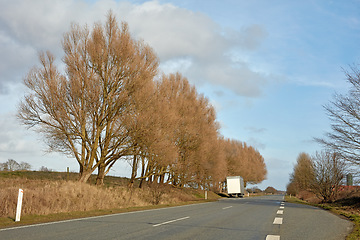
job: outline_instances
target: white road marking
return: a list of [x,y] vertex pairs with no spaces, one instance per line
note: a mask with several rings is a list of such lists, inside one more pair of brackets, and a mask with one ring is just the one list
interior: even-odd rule
[[223,210],[228,209],[234,206],[230,206],[222,208]]
[[283,218],[279,218],[277,216],[274,220],[273,224],[282,224],[283,220]]
[[280,236],[276,235],[267,235],[265,240],[280,240]]
[[281,206],[278,208],[283,209],[284,209],[284,206]]
[[278,210],[277,213],[278,214],[280,215],[283,214],[283,210]]
[[154,225],[152,226],[155,227],[163,225],[174,222],[190,218],[189,216],[187,217],[185,217],[169,221],[161,223]]
[[99,218],[104,218],[114,216],[126,215],[133,214],[143,213],[145,212],[158,211],[175,208],[182,208],[191,206],[209,204],[213,202],[207,202],[205,203],[199,203],[193,204],[170,207],[153,209],[136,211],[119,213],[111,214],[96,216],[81,218],[72,219],[59,221],[44,223],[43,223],[28,225],[19,226],[0,229],[0,232],[3,231],[15,230],[25,228],[36,227],[50,225],[54,224],[71,222],[87,220]]

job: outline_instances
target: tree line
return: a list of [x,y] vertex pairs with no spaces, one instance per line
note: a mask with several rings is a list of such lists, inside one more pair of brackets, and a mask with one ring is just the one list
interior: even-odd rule
[[302,191],[306,191],[314,193],[317,197],[325,202],[327,202],[335,200],[337,196],[339,188],[343,182],[347,172],[346,164],[336,152],[332,152],[328,150],[325,150],[321,152],[316,152],[313,157],[306,153],[300,153],[297,159],[297,162],[290,177],[290,182],[287,186],[287,194],[297,195]]
[[214,107],[209,103],[208,99],[198,92],[181,73],[159,74],[159,59],[151,48],[141,40],[137,40],[132,37],[126,22],[118,23],[110,11],[105,24],[97,23],[90,29],[73,23],[69,32],[65,33],[62,42],[64,53],[63,60],[66,72],[61,73],[56,65],[54,56],[49,52],[39,54],[40,66],[33,68],[24,80],[29,92],[24,97],[18,108],[18,118],[27,126],[41,133],[50,150],[63,153],[75,158],[80,168],[79,181],[86,182],[92,173],[97,169],[97,184],[102,184],[104,177],[118,160],[127,161],[131,167],[130,186],[138,179],[140,184],[153,182],[168,183],[178,187],[187,186],[210,188],[219,188],[227,175],[241,175],[246,182],[259,183],[266,177],[266,168],[263,157],[256,149],[242,142],[226,139],[219,134],[219,128]]
[[29,163],[25,162],[21,162],[19,163],[13,159],[8,159],[6,162],[2,163],[0,163],[0,171],[27,171],[31,169],[31,165]]
[[350,87],[347,93],[340,94],[338,93],[334,94],[333,99],[323,107],[331,122],[331,131],[326,133],[324,137],[314,139],[324,147],[324,151],[316,152],[313,157],[306,153],[299,154],[296,164],[290,178],[290,182],[287,187],[288,193],[296,194],[303,190],[311,191],[325,201],[331,201],[335,199],[340,185],[344,183],[344,179],[346,175],[351,174],[355,179],[359,177],[360,155],[360,71],[357,65],[351,67],[351,71],[345,71],[346,81]]

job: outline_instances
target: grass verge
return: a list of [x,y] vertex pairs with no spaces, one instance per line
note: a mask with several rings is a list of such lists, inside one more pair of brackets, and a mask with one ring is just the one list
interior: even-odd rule
[[313,204],[302,200],[295,197],[292,197],[286,196],[285,201],[291,203],[304,204],[319,207],[332,212],[338,215],[345,217],[349,220],[354,223],[354,227],[352,232],[347,236],[346,240],[359,240],[360,238],[360,215],[351,211],[350,211],[344,206],[342,206],[338,204],[329,203],[317,204]]
[[[67,173],[47,172],[0,172],[0,228],[72,219],[126,212],[151,209],[195,203],[204,202],[204,191],[200,190],[185,188],[178,189],[164,184],[147,185],[140,189],[139,187],[127,188],[128,179],[113,177],[106,177],[104,186],[96,186],[90,183],[80,183],[73,180],[74,176],[67,178]],[[24,194],[21,218],[21,222],[14,222],[17,202],[17,195],[19,187],[24,190]],[[208,200],[218,200],[219,196],[212,192],[208,192]]]

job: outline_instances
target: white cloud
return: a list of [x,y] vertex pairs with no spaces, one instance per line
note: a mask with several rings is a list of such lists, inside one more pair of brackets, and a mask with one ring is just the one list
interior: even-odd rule
[[6,160],[7,156],[12,156],[15,154],[20,153],[24,154],[25,153],[31,155],[36,155],[36,152],[39,152],[39,144],[33,141],[33,139],[29,138],[28,132],[26,132],[25,128],[19,126],[14,114],[10,113],[5,114],[0,114],[0,152],[1,154],[0,161]]
[[36,52],[40,50],[52,50],[60,59],[61,55],[60,41],[63,33],[68,30],[71,22],[87,23],[90,27],[96,21],[103,20],[110,8],[115,13],[119,20],[124,20],[129,23],[131,32],[137,37],[141,38],[154,48],[164,66],[175,71],[181,71],[193,83],[207,82],[218,85],[222,85],[240,95],[251,97],[260,95],[262,87],[267,81],[264,75],[251,69],[246,62],[240,63],[234,62],[228,53],[237,48],[237,52],[254,50],[266,36],[266,31],[259,25],[250,25],[239,31],[223,28],[204,14],[177,7],[171,4],[161,4],[157,1],[151,1],[140,4],[132,4],[128,2],[117,2],[109,0],[104,0],[93,3],[71,0],[60,0],[48,1],[42,0],[32,1],[19,0],[15,1],[3,1],[0,11],[0,39],[1,43],[0,52],[0,63],[4,63],[1,70],[0,83],[9,82],[9,76],[16,76],[17,82],[25,75],[29,68],[37,62]]
[[[94,22],[103,21],[108,11],[112,9],[118,19],[127,21],[134,36],[142,39],[154,48],[160,59],[162,68],[166,73],[179,71],[189,79],[191,83],[198,85],[204,83],[242,96],[253,97],[261,95],[263,85],[268,81],[264,74],[249,67],[245,54],[256,50],[266,36],[265,30],[259,25],[250,25],[237,30],[222,27],[205,14],[184,9],[171,4],[162,4],[157,1],[151,1],[140,4],[135,4],[124,1],[102,0],[91,3],[83,1],[69,0],[35,0],[31,1],[21,0],[6,1],[0,0],[0,111],[0,162],[12,158],[18,161],[30,162],[36,169],[43,165],[53,169],[62,169],[65,163],[76,167],[76,161],[70,160],[60,154],[43,155],[44,146],[42,142],[33,140],[42,137],[38,134],[25,129],[13,118],[17,103],[23,94],[24,88],[19,85],[32,66],[38,64],[37,52],[49,50],[60,60],[62,56],[61,41],[64,32],[69,30],[71,22],[76,22],[82,25],[86,24],[91,27]],[[231,53],[235,50],[239,58],[234,59]],[[226,124],[222,121],[221,125],[226,128]],[[216,108],[221,108],[220,102]]]
[[9,159],[13,159],[18,162],[26,162],[30,164],[35,171],[42,166],[46,166],[50,169],[61,171],[65,171],[67,165],[73,170],[79,169],[76,161],[65,156],[59,153],[45,153],[44,151],[46,147],[40,139],[40,135],[19,125],[14,113],[7,113],[3,114],[0,114],[0,163],[5,162]]
[[236,31],[231,29],[224,29],[213,21],[206,15],[179,8],[170,4],[166,4],[162,5],[155,1],[134,7],[125,15],[125,19],[129,22],[130,28],[138,35],[151,45],[159,55],[160,59],[166,63],[183,63],[184,59],[188,60],[185,70],[183,64],[179,64],[178,68],[172,68],[184,73],[193,83],[199,83],[206,82],[217,85],[221,85],[234,91],[236,94],[249,97],[260,96],[263,85],[267,82],[267,78],[262,73],[252,70],[245,61],[238,63],[232,59],[230,52],[236,50],[238,54],[242,51],[251,51],[255,49],[266,36],[265,30],[259,25],[250,25],[244,28],[240,31]]

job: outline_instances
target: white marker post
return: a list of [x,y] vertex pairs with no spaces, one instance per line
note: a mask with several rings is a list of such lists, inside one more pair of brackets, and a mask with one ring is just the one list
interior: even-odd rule
[[207,191],[205,191],[205,199],[206,201],[208,197],[207,196]]
[[16,215],[15,222],[21,221],[20,220],[21,212],[22,204],[23,194],[23,190],[21,189],[19,189],[18,199],[17,206]]

